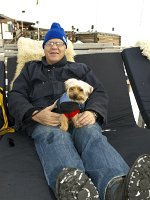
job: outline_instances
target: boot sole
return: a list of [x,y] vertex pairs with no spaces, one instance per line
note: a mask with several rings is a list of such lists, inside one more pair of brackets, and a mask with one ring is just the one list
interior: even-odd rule
[[98,193],[95,186],[85,173],[77,169],[71,168],[65,168],[60,174],[57,180],[56,187],[56,196],[58,200],[75,200],[73,199],[80,200],[100,200],[99,197]]
[[144,154],[137,158],[137,159],[134,163],[129,172],[127,176],[125,185],[126,185],[125,191],[128,192],[124,195],[126,196],[125,200],[145,200],[150,199],[150,155]]

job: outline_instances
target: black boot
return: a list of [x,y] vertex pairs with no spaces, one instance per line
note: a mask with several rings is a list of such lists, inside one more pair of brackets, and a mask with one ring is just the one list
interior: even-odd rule
[[122,193],[124,192],[120,191],[123,189],[124,177],[117,177],[113,179],[112,179],[108,185],[108,186],[106,190],[105,200],[122,200]]
[[[109,185],[106,193],[106,197],[105,200],[141,200],[145,200],[150,199],[150,155],[146,155],[146,154],[137,158],[126,177],[123,178],[125,179],[120,180],[120,183],[118,180],[118,183],[115,181],[109,188]],[[115,188],[116,190],[114,191],[113,189]],[[112,199],[112,195],[113,195],[113,199]],[[119,184],[118,185],[114,185],[117,184]]]

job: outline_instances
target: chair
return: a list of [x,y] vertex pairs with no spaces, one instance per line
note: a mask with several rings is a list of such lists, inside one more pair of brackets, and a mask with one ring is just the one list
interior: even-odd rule
[[[121,53],[99,53],[95,54],[91,54],[77,55],[75,59],[77,61],[86,63],[91,66],[96,75],[104,84],[107,91],[109,95],[110,100],[108,114],[108,123],[106,127],[104,127],[104,134],[108,139],[108,140],[120,153],[130,166],[139,155],[145,153],[150,153],[150,147],[149,143],[150,139],[150,130],[138,127],[135,122],[130,102],[127,84],[126,83],[126,77],[124,71]],[[1,199],[6,200],[34,200],[32,199],[41,200],[54,200],[55,198],[52,193],[49,189],[45,180],[42,168],[35,150],[34,145],[32,139],[28,137],[25,133],[19,133],[5,135],[0,142],[0,190]],[[8,72],[9,75],[9,69]]]
[[131,84],[134,95],[142,117],[148,129],[149,128],[150,130],[150,60],[149,60],[144,56],[143,56],[139,47],[130,47],[132,48],[127,48],[122,51],[122,56],[129,80]]

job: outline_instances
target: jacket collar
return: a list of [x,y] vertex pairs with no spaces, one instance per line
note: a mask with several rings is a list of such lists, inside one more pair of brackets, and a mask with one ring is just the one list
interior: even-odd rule
[[65,56],[58,62],[52,65],[48,64],[46,60],[46,59],[45,55],[43,58],[42,56],[42,62],[45,67],[51,68],[56,67],[56,68],[63,67],[66,63],[67,65],[67,61]]

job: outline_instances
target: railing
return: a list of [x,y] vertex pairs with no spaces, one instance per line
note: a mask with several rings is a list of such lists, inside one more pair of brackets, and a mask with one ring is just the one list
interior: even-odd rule
[[5,44],[2,46],[0,46],[0,60],[5,61],[6,58],[7,60],[7,57],[16,56],[18,52],[17,44]]
[[74,43],[73,46],[74,44],[74,49],[77,55],[78,54],[82,54],[95,53],[110,52],[121,51],[122,47],[121,49],[121,46],[115,46],[111,43]]
[[[111,43],[75,43],[73,44],[76,55],[79,54],[97,53],[102,52],[117,52],[122,50],[123,49],[119,46],[113,46],[113,44]],[[16,56],[17,56],[18,51],[17,44],[5,44],[0,46],[0,60],[4,60],[3,61],[9,57]]]

